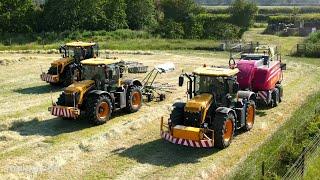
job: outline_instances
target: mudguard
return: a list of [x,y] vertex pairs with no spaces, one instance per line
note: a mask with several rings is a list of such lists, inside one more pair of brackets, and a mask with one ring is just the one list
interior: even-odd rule
[[233,113],[234,116],[236,120],[237,119],[237,115],[235,111],[233,109],[225,107],[220,107],[216,109],[216,113],[227,114],[230,112]]
[[251,100],[256,101],[256,94],[254,92],[250,91],[238,91],[237,96],[238,98]]
[[98,96],[102,95],[105,95],[109,97],[112,102],[114,102],[114,98],[110,93],[106,91],[97,90],[93,90],[89,92],[88,95],[88,96],[93,95],[100,95]]

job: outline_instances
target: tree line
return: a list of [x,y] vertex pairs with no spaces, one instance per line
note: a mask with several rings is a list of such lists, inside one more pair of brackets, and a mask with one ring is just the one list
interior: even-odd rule
[[[258,5],[265,6],[269,6],[284,5],[282,6],[289,5],[320,5],[320,4],[319,0],[252,0],[252,2],[259,4]],[[233,3],[235,1],[233,0],[195,0],[197,3],[205,5],[229,5]]]
[[0,22],[2,22],[0,29],[0,33],[32,33],[53,32],[76,31],[96,31],[101,30],[112,31],[120,29],[143,30],[165,38],[192,38],[231,39],[241,37],[242,33],[252,25],[254,17],[258,9],[255,4],[249,3],[244,0],[236,0],[230,7],[230,14],[224,15],[219,15],[209,14],[200,6],[192,0],[46,0],[45,3],[36,3],[32,0],[2,0],[0,3]]

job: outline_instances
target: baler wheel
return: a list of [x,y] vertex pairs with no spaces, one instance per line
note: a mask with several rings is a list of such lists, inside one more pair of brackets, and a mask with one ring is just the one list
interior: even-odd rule
[[275,91],[272,92],[272,96],[271,107],[277,107],[280,101],[280,98],[279,91],[277,88],[273,90]]

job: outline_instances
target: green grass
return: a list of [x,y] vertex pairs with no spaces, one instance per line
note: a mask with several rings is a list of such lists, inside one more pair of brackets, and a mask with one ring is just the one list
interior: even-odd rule
[[[320,92],[308,97],[304,104],[292,116],[283,126],[279,128],[275,134],[271,136],[269,140],[262,145],[254,152],[238,167],[236,172],[231,175],[231,179],[257,179],[261,178],[261,168],[263,160],[266,164],[266,170],[269,170],[268,175],[274,174],[273,169],[279,162],[279,154],[281,149],[280,146],[287,145],[286,143],[291,142],[292,138],[296,138],[293,129],[297,131],[303,130],[304,125],[313,120],[314,116],[315,116],[314,112],[320,101]],[[278,171],[284,171],[284,166],[283,169],[275,169]]]
[[[149,39],[122,39],[118,40],[114,39],[110,40],[100,39],[95,41],[99,43],[101,49],[120,50],[214,50],[218,48],[219,42],[212,40],[205,40],[173,39],[165,39],[151,38]],[[44,50],[57,49],[61,45],[65,43],[62,40],[61,42],[57,42],[50,44],[44,45],[34,42],[26,44],[18,45],[20,44],[14,44],[10,46],[6,46],[0,43],[0,51],[9,50],[38,50],[42,49]],[[84,41],[90,41],[87,39],[80,39]]]
[[319,179],[320,175],[320,170],[319,172],[320,166],[320,148],[318,148],[318,149],[315,154],[316,154],[315,158],[308,162],[308,164],[306,168],[306,173],[304,177],[305,180],[314,180],[317,176],[319,180],[320,178]]
[[291,55],[296,49],[297,42],[298,43],[299,43],[303,42],[304,38],[300,37],[279,37],[274,35],[270,35],[262,34],[264,30],[264,28],[252,28],[244,34],[243,39],[244,39],[249,42],[252,41],[259,41],[260,43],[267,44],[276,45],[280,47],[283,55]]

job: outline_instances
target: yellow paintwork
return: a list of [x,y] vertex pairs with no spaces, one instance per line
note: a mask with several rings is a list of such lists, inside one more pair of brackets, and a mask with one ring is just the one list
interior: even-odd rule
[[204,122],[208,111],[212,103],[213,99],[213,95],[206,93],[195,96],[193,99],[192,99],[187,102],[184,110],[187,112],[195,113],[197,112],[201,112],[201,122]]
[[83,81],[77,82],[72,84],[66,88],[65,88],[64,92],[67,94],[72,94],[78,92],[80,93],[80,97],[78,103],[78,104],[82,104],[84,95],[90,87],[94,85],[96,83],[92,80],[85,80]]
[[195,141],[199,141],[203,139],[203,134],[200,128],[190,127],[188,127],[180,125],[175,125],[177,126],[173,127],[172,134],[173,132],[173,137],[178,138],[186,139]]
[[57,66],[61,64],[61,65],[65,65],[71,63],[73,60],[73,58],[68,58],[70,57],[66,58],[61,58],[58,60],[52,62],[51,65],[53,66]]
[[60,66],[61,65],[59,74],[58,75],[64,71],[65,67],[69,64],[73,62],[73,58],[66,57],[68,58],[62,58],[58,60],[52,62],[51,65],[51,66],[56,67]]
[[200,112],[202,110],[207,108],[211,104],[213,97],[213,95],[206,93],[195,96],[193,99],[192,99],[187,102],[185,107],[185,111],[190,112]]
[[90,58],[92,59],[83,60],[81,63],[85,65],[108,65],[112,64],[117,63],[120,61],[118,60],[110,59],[94,58]]
[[199,68],[195,69],[193,73],[197,75],[214,76],[218,77],[222,76],[227,77],[236,75],[239,71],[237,68],[232,69],[226,68],[210,67],[201,67]]
[[92,43],[84,42],[78,41],[80,42],[71,42],[66,44],[66,46],[73,47],[87,47],[96,45],[96,43]]

